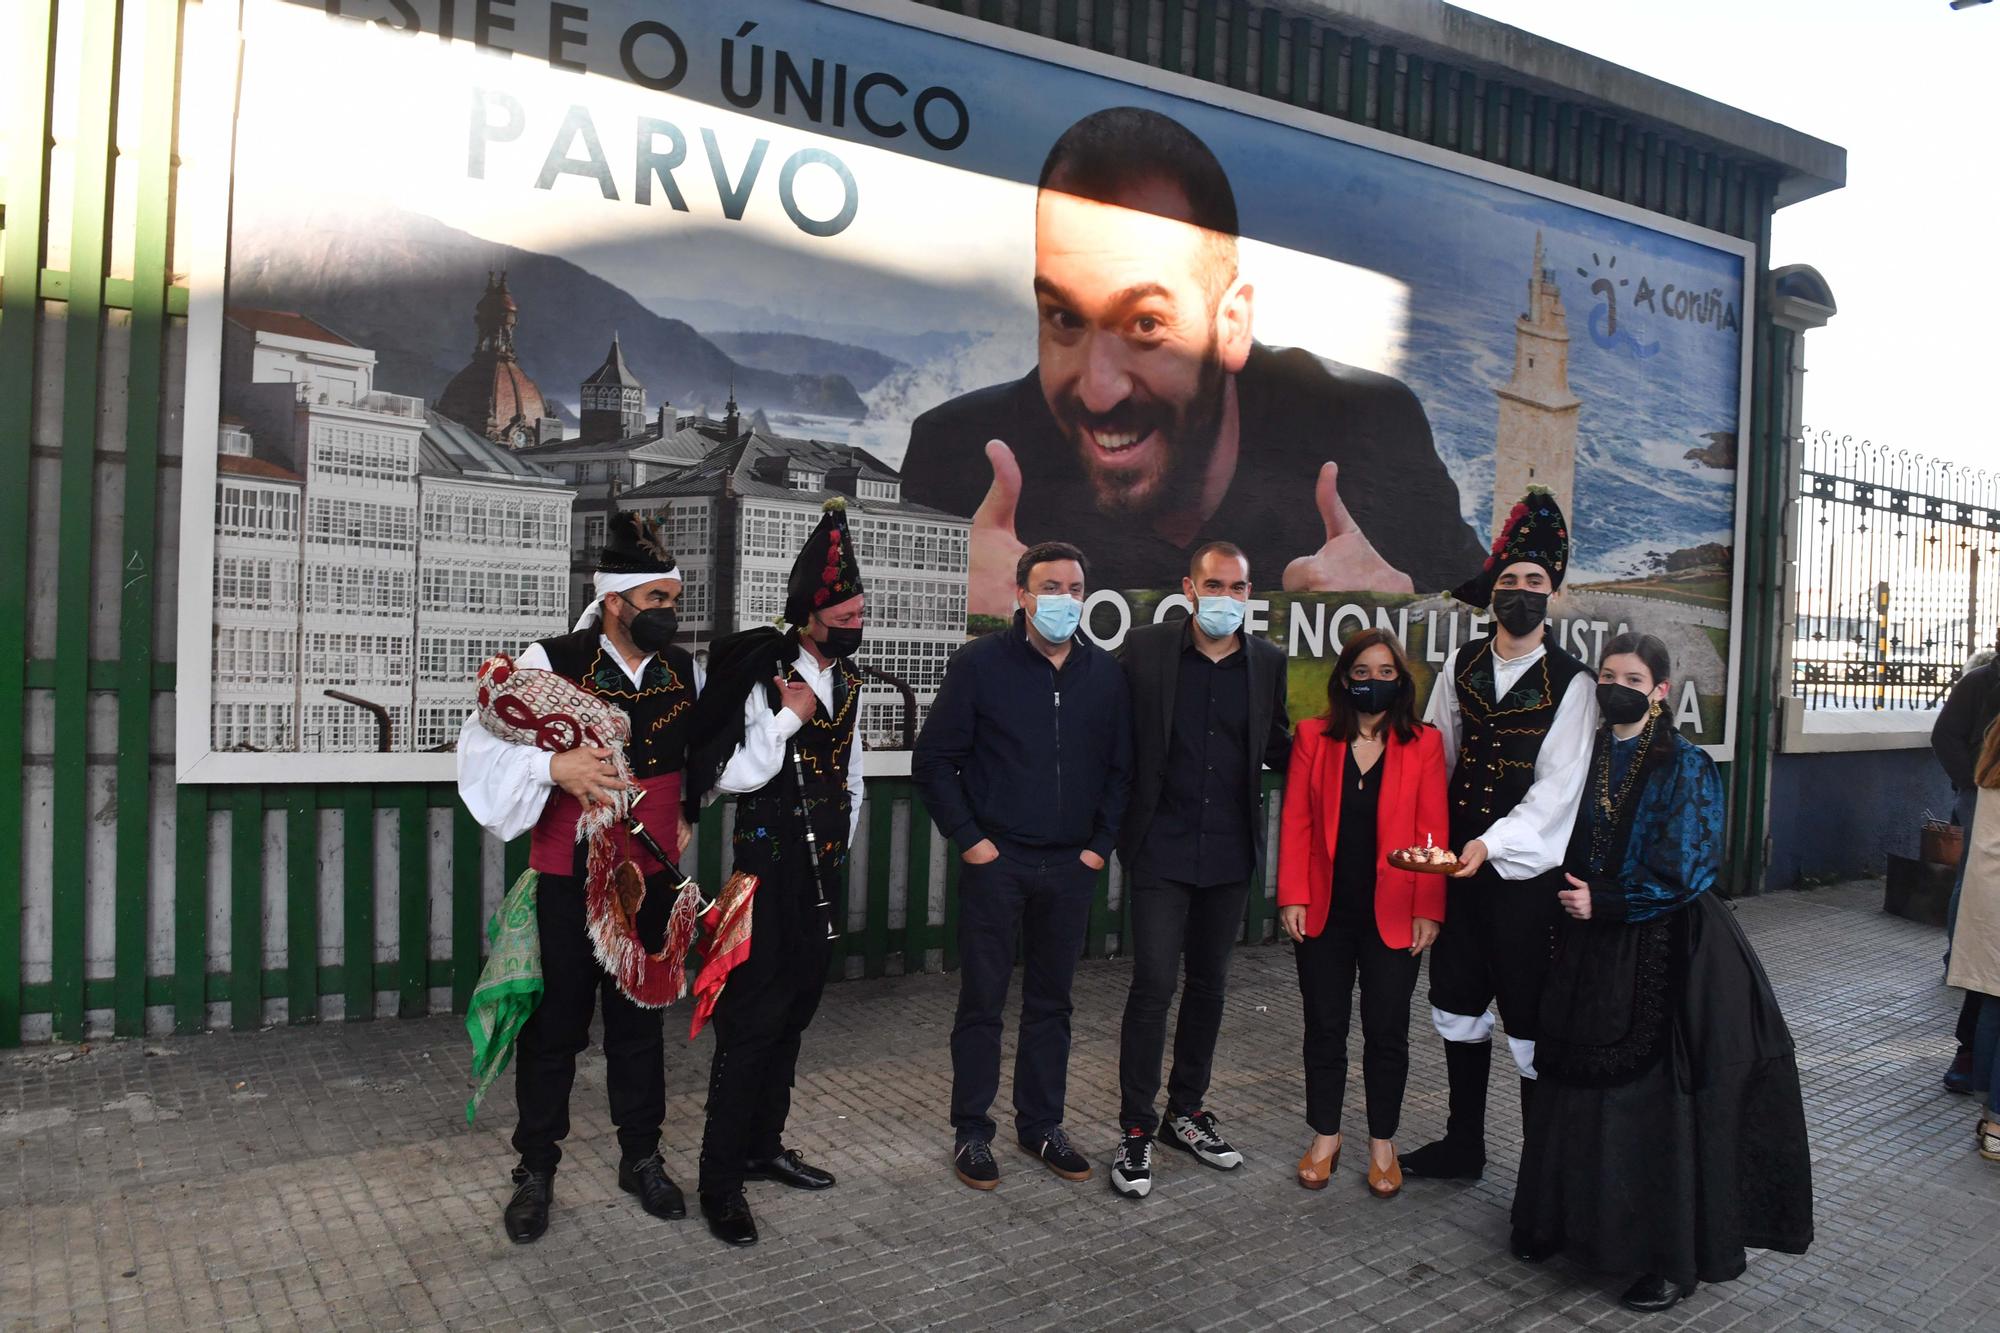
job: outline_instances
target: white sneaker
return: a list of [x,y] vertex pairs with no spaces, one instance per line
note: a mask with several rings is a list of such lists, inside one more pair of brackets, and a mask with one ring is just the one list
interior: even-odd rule
[[1111,1187],[1120,1195],[1130,1198],[1144,1198],[1149,1194],[1152,1186],[1151,1160],[1152,1150],[1152,1139],[1142,1131],[1134,1129],[1125,1134],[1113,1159],[1110,1175]]
[[1160,1139],[1191,1154],[1208,1165],[1220,1169],[1233,1169],[1242,1164],[1244,1157],[1217,1133],[1215,1117],[1205,1110],[1192,1115],[1170,1115],[1159,1131]]

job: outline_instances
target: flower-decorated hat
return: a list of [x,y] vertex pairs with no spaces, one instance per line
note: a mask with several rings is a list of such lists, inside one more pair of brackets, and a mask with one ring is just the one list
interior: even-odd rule
[[1547,572],[1553,589],[1561,586],[1570,556],[1570,540],[1565,516],[1551,491],[1540,486],[1530,487],[1527,494],[1511,510],[1478,575],[1455,588],[1453,597],[1480,610],[1489,606],[1496,581],[1502,571],[1512,564],[1526,562],[1538,564]]
[[809,536],[788,576],[784,617],[791,625],[803,625],[811,614],[863,594],[861,571],[847,528],[844,499],[838,496],[827,499],[819,524]]

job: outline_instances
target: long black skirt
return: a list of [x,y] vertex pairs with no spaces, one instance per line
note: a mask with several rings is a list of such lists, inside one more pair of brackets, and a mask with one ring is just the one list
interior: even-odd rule
[[1587,1268],[1616,1273],[1655,1273],[1683,1283],[1729,1281],[1745,1271],[1747,1248],[1803,1253],[1813,1239],[1811,1167],[1796,1062],[1764,972],[1725,904],[1706,895],[1685,907],[1675,927],[1671,1030],[1662,1052],[1633,1077],[1610,1086],[1583,1086],[1546,1072],[1533,1093],[1512,1224]]

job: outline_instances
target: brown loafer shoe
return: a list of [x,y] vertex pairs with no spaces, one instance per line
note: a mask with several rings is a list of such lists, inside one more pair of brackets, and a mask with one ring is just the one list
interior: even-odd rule
[[1300,1185],[1308,1189],[1317,1190],[1325,1188],[1337,1166],[1342,1147],[1336,1146],[1331,1156],[1324,1158],[1313,1157],[1310,1147],[1297,1165],[1297,1178]]
[[1379,1199],[1390,1199],[1400,1193],[1403,1185],[1403,1177],[1399,1161],[1393,1159],[1386,1171],[1376,1166],[1371,1158],[1367,1178],[1368,1189],[1373,1196]]

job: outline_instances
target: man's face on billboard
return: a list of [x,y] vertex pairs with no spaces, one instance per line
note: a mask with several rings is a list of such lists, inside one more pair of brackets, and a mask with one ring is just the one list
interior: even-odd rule
[[1075,450],[1102,513],[1143,516],[1191,502],[1216,444],[1228,375],[1241,369],[1250,346],[1250,289],[1235,279],[1232,246],[1186,221],[1188,203],[1176,184],[1162,180],[1134,188],[1118,206],[1062,193],[1060,176],[1037,197],[1035,289],[1038,307],[1038,358],[1041,387],[1060,430]]

